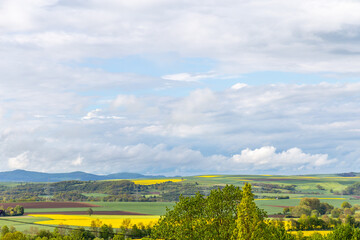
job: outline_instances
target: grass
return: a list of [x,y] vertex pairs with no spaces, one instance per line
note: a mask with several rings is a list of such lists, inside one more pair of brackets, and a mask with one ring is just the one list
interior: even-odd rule
[[21,184],[20,182],[0,182],[0,186],[1,185],[9,187],[13,187],[17,186]]
[[52,231],[54,229],[53,227],[34,225],[35,222],[39,221],[50,220],[49,218],[39,217],[32,217],[24,216],[22,217],[1,217],[0,220],[0,227],[4,226],[6,225],[10,227],[11,226],[15,227],[18,231],[22,231],[22,232],[31,228],[35,228],[48,230]]
[[82,195],[89,197],[105,197],[109,196],[109,194],[99,193],[82,193]]
[[[163,215],[166,211],[166,207],[170,208],[176,203],[170,202],[88,202],[92,204],[98,205],[101,207],[97,207],[91,208],[95,211],[122,211],[135,212],[144,214],[155,215]],[[57,212],[62,213],[60,212],[82,211],[86,211],[90,208],[86,207],[87,208],[47,208],[29,209],[25,209],[26,213],[47,212]]]

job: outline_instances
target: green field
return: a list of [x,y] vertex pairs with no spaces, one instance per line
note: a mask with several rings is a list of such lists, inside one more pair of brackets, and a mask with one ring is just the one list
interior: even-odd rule
[[99,193],[83,193],[84,196],[91,197],[105,197],[109,196],[109,194]]
[[31,229],[35,230],[36,228],[39,229],[43,229],[53,231],[55,227],[44,226],[37,224],[33,224],[36,222],[40,221],[51,220],[50,219],[42,217],[35,217],[23,216],[21,217],[0,217],[0,227],[6,225],[10,227],[11,226],[15,227],[17,231],[30,231]]

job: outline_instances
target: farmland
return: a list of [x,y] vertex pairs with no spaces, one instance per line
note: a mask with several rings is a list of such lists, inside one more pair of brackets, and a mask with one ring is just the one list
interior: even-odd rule
[[[188,176],[184,178],[175,178],[128,180],[106,180],[91,182],[72,181],[53,183],[10,183],[0,184],[4,189],[1,193],[5,202],[0,204],[5,208],[19,204],[25,207],[25,217],[10,218],[20,222],[7,222],[6,218],[2,219],[1,225],[13,225],[18,229],[23,231],[30,228],[30,226],[42,229],[51,229],[50,225],[55,226],[59,224],[74,226],[80,226],[89,227],[92,220],[98,219],[104,223],[119,227],[125,219],[131,219],[131,223],[140,223],[147,224],[156,222],[159,216],[165,214],[167,207],[171,208],[180,195],[193,196],[198,191],[204,195],[208,195],[212,189],[220,188],[230,184],[241,187],[246,181],[252,184],[255,197],[255,201],[258,206],[266,211],[270,216],[275,214],[282,213],[283,208],[298,205],[303,197],[315,197],[336,207],[340,207],[345,200],[353,205],[360,204],[359,195],[344,195],[343,191],[348,187],[360,181],[358,173],[351,177],[333,174],[332,175],[281,176],[263,175],[218,175]],[[84,197],[85,201],[79,201],[71,202],[52,198],[71,191],[75,196],[80,195]],[[37,199],[35,203],[28,199],[22,199],[21,196],[30,196]],[[87,215],[90,207],[94,211],[92,216]],[[20,199],[12,199],[12,194],[16,195]],[[118,197],[127,195],[125,198]],[[44,198],[45,195],[50,197]]]

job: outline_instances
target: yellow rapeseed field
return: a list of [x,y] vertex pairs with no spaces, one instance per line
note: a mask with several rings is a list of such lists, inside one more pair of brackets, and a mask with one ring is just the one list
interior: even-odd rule
[[202,176],[196,176],[198,177],[209,178],[220,177],[217,175],[206,175]]
[[111,224],[113,228],[118,228],[124,224],[125,219],[125,223],[130,218],[130,226],[134,224],[138,224],[142,223],[144,225],[151,225],[151,226],[157,222],[160,216],[155,215],[151,216],[147,215],[145,216],[123,215],[98,215],[94,216],[76,215],[47,214],[32,214],[28,216],[39,217],[49,218],[52,220],[47,220],[43,221],[35,222],[36,224],[57,225],[64,225],[75,226],[90,227],[92,221],[99,219],[101,222],[101,224],[107,224],[107,225]]
[[[318,231],[315,230],[311,231],[302,231],[304,237],[305,235],[306,237],[310,236],[316,232],[319,233],[324,236],[325,234],[326,236],[328,234],[332,232],[330,231],[325,231],[327,230]],[[289,231],[289,233],[297,235],[295,234],[298,234],[298,231]]]
[[180,182],[184,180],[181,179],[149,179],[145,180],[135,180],[131,181],[138,185],[150,185],[162,183],[170,181],[173,182]]

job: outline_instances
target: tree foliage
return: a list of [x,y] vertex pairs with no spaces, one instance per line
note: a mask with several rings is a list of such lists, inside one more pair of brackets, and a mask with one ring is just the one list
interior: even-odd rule
[[236,226],[235,221],[237,217],[237,205],[240,201],[242,196],[242,191],[237,187],[231,185],[220,189],[212,190],[207,198],[198,192],[194,197],[180,197],[180,201],[176,204],[172,210],[168,209],[165,215],[160,218],[159,222],[155,225],[151,236],[154,238],[181,240],[186,239],[198,240],[196,239],[222,239],[226,240],[230,239]]

